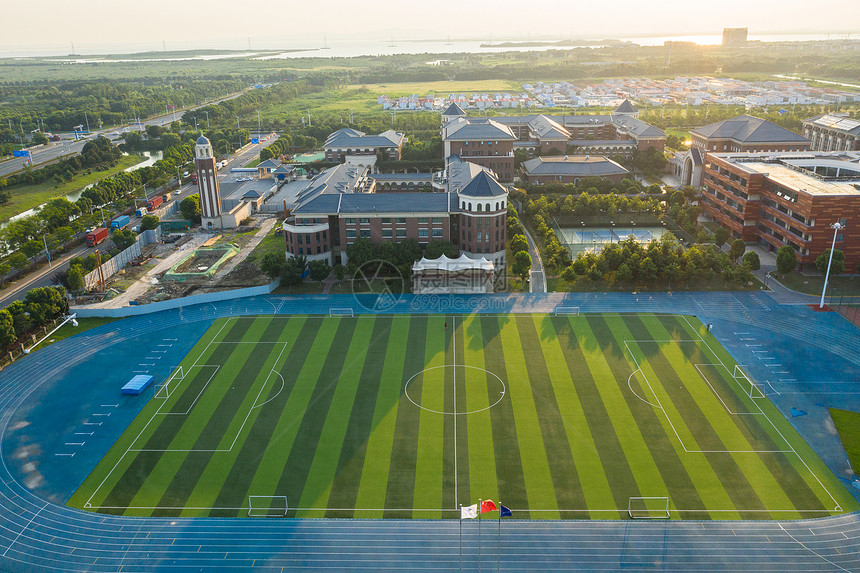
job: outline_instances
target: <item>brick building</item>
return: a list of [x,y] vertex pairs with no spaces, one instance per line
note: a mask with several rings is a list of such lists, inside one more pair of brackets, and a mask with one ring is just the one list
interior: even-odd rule
[[538,157],[524,162],[520,168],[522,180],[528,183],[537,184],[543,184],[553,181],[564,183],[578,184],[581,179],[588,177],[603,177],[617,184],[628,175],[629,171],[619,164],[603,156],[564,156],[562,157]]
[[346,163],[374,168],[377,158],[377,152],[382,151],[389,160],[399,160],[406,140],[405,134],[391,130],[386,131],[378,135],[368,135],[363,132],[348,128],[343,128],[331,134],[324,143],[325,161],[332,163]]
[[709,153],[742,152],[762,152],[801,151],[810,149],[810,141],[802,136],[766,120],[745,114],[734,118],[717,122],[691,130],[691,149],[685,152],[677,152],[672,162],[673,171],[681,178],[683,184],[698,187],[702,185],[703,167]]
[[505,270],[507,189],[498,183],[492,173],[475,164],[454,160],[436,179],[439,185],[437,192],[377,192],[378,183],[367,167],[341,165],[327,170],[312,180],[307,188],[299,193],[290,218],[283,224],[287,258],[298,255],[306,256],[309,260],[322,259],[333,265],[347,262],[346,248],[358,238],[367,238],[375,243],[388,242],[398,243],[412,238],[423,246],[434,240],[449,241],[462,253],[473,259],[484,258],[493,263],[497,273]]
[[820,152],[778,153],[709,153],[705,162],[702,201],[703,212],[731,232],[732,236],[748,242],[756,242],[773,250],[787,244],[794,249],[801,264],[813,264],[817,256],[830,247],[833,235],[830,225],[836,222],[848,223],[848,228],[838,234],[836,245],[846,256],[846,269],[856,269],[860,258],[860,152],[847,152],[839,156]]
[[442,136],[444,147],[444,153],[446,160],[454,156],[487,168],[498,174],[500,180],[512,181],[514,173],[514,166],[513,143],[516,138],[510,128],[492,119],[485,118],[466,119],[460,117],[448,122],[442,128]]

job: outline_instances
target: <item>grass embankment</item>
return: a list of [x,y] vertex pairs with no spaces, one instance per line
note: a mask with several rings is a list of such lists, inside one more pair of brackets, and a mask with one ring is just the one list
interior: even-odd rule
[[70,321],[64,325],[43,342],[39,344],[36,348],[42,348],[61,340],[65,339],[88,330],[120,319],[105,317],[89,317],[87,318],[77,318],[78,326],[73,326]]
[[[781,284],[790,289],[802,293],[821,296],[825,278],[821,275],[806,275],[796,271],[783,275],[771,271],[771,278],[776,278]],[[828,289],[827,296],[860,296],[860,277],[855,275],[830,277],[828,281]]]
[[12,198],[9,203],[0,207],[0,221],[5,221],[16,215],[45,203],[51,199],[69,194],[79,190],[86,186],[106,178],[144,161],[144,157],[136,155],[122,156],[116,166],[106,170],[78,174],[69,181],[57,185],[53,180],[31,185],[17,186],[10,188]]
[[848,457],[849,462],[856,473],[860,468],[860,413],[841,409],[829,408],[829,412],[834,423]]

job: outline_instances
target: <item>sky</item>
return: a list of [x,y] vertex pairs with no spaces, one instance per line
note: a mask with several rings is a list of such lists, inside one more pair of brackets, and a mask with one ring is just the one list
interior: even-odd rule
[[252,49],[285,49],[358,40],[373,36],[398,40],[443,38],[504,40],[625,37],[675,35],[720,34],[723,27],[748,27],[751,34],[786,33],[828,33],[860,39],[860,0],[815,0],[815,18],[809,18],[810,0],[722,0],[718,2],[697,2],[625,0],[543,0],[537,4],[516,0],[493,0],[489,2],[398,2],[375,0],[242,0],[147,0],[133,3],[126,0],[29,0],[25,2],[4,2],[4,29],[0,42],[0,56],[29,51],[70,53],[72,41],[79,53],[91,53],[99,47],[120,51],[205,48],[226,49],[247,49],[250,36]]

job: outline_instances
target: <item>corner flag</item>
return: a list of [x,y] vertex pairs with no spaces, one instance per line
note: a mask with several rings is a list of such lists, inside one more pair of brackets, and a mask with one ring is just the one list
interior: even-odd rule
[[478,512],[478,508],[477,504],[474,504],[470,506],[461,506],[461,519],[472,519],[477,518]]

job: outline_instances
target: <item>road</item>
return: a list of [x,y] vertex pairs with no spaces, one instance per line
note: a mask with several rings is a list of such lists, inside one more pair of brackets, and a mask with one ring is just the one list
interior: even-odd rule
[[[81,246],[53,261],[51,267],[46,266],[34,272],[0,292],[0,308],[4,308],[16,300],[23,300],[28,290],[54,284],[53,277],[57,274],[68,270],[70,260],[75,257],[86,257],[97,250],[105,252],[113,248],[113,243],[109,240],[100,245],[92,247]],[[244,165],[257,157],[261,148],[261,145],[247,144],[229,158],[227,164],[219,174],[220,181],[237,175],[230,175],[230,169]],[[187,183],[171,194],[171,199],[162,205],[169,206],[175,202],[180,201],[190,194],[195,193],[197,189],[195,185]],[[132,213],[130,217],[129,229],[140,224],[140,219]],[[264,148],[277,140],[277,135],[262,144]]]
[[[34,167],[54,161],[66,156],[79,154],[82,150],[87,141],[102,134],[116,144],[121,142],[123,133],[129,129],[113,127],[94,132],[85,138],[75,141],[72,134],[61,134],[64,139],[58,142],[51,142],[45,146],[31,148],[32,163]],[[142,121],[141,131],[148,125],[161,125],[168,124],[174,121],[174,115],[178,120],[186,111],[191,111],[239,97],[244,91],[198,105],[179,110],[173,113],[156,116]],[[0,177],[4,177],[24,169],[27,159],[19,157],[0,162]]]

